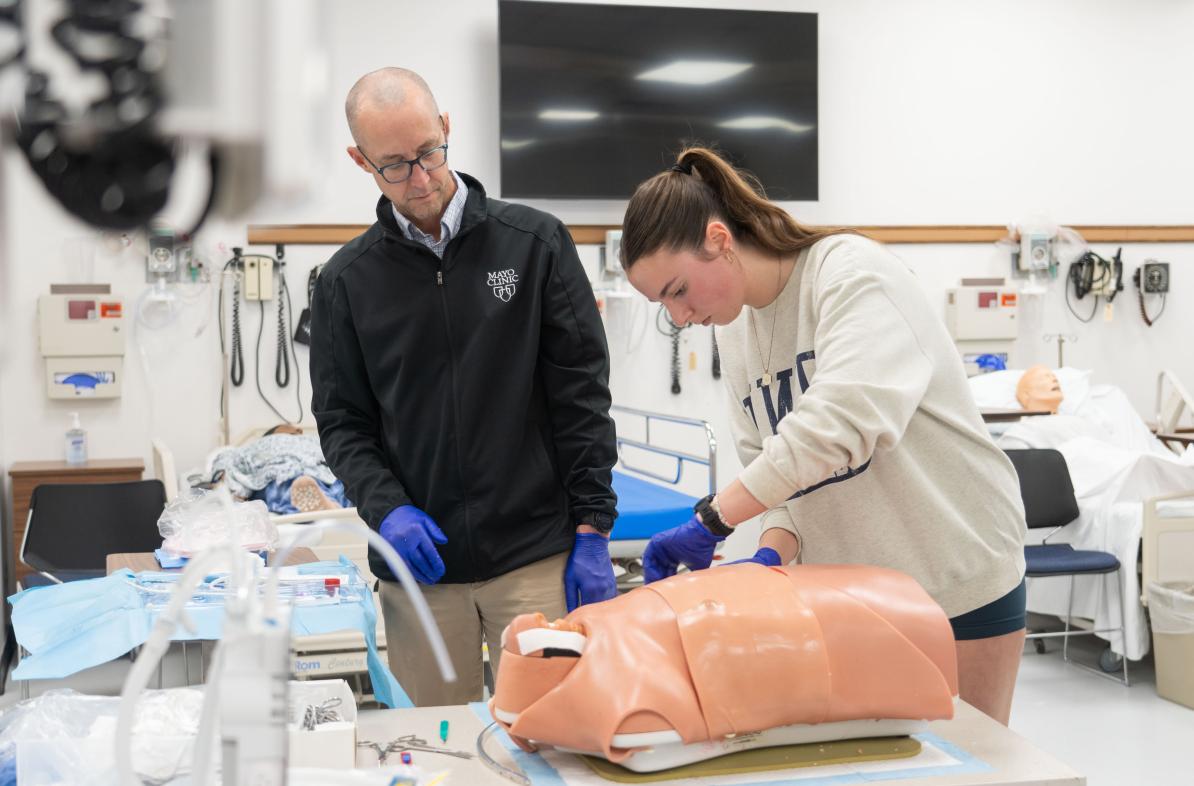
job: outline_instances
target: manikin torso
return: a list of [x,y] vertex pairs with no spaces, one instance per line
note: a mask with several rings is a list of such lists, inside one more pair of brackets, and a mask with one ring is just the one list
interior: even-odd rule
[[598,604],[582,607],[553,624],[537,614],[516,617],[503,636],[504,652],[491,709],[516,742],[530,749],[537,743],[596,753],[617,762],[633,751],[613,745],[614,737],[672,731],[685,745],[794,724],[823,724],[862,719],[935,719],[952,717],[957,681],[953,634],[944,612],[913,579],[896,571],[864,566],[796,566],[775,569],[747,563],[678,575]]

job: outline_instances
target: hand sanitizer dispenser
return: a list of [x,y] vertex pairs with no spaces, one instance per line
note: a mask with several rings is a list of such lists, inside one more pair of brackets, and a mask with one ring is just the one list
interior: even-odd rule
[[66,464],[71,465],[84,465],[87,461],[87,446],[86,433],[81,426],[79,412],[71,412],[72,426],[67,430],[65,442],[66,452]]

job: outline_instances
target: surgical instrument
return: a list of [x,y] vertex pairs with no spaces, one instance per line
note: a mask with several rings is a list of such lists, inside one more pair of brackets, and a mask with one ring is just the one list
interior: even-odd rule
[[410,751],[415,751],[441,754],[463,759],[473,759],[475,754],[429,745],[427,741],[412,734],[407,734],[392,740],[384,746],[378,743],[370,741],[358,741],[357,748],[371,748],[377,753],[379,766],[383,766],[390,755]]
[[523,786],[531,786],[531,781],[526,775],[504,765],[500,763],[490,756],[485,749],[485,742],[499,728],[498,723],[495,721],[490,724],[479,734],[476,745],[477,753],[482,763],[501,776]]

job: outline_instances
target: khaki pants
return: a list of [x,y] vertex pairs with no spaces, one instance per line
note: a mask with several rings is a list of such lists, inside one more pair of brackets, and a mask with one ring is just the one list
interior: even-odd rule
[[416,706],[438,706],[459,704],[481,700],[483,693],[482,634],[487,643],[491,666],[496,680],[501,652],[500,638],[502,631],[517,614],[541,612],[551,621],[566,614],[563,579],[568,553],[564,552],[483,582],[420,586],[442,634],[457,675],[456,683],[444,683],[425,635],[406,593],[397,582],[382,581],[380,591],[389,664],[396,678]]

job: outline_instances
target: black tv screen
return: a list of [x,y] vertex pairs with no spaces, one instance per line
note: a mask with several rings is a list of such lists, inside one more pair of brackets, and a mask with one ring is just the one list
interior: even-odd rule
[[818,196],[817,61],[817,14],[807,13],[499,0],[501,142],[501,192],[505,197],[628,199],[638,183],[672,164],[677,152],[689,143],[702,143],[719,149],[736,165],[756,173],[772,200],[816,200]]

